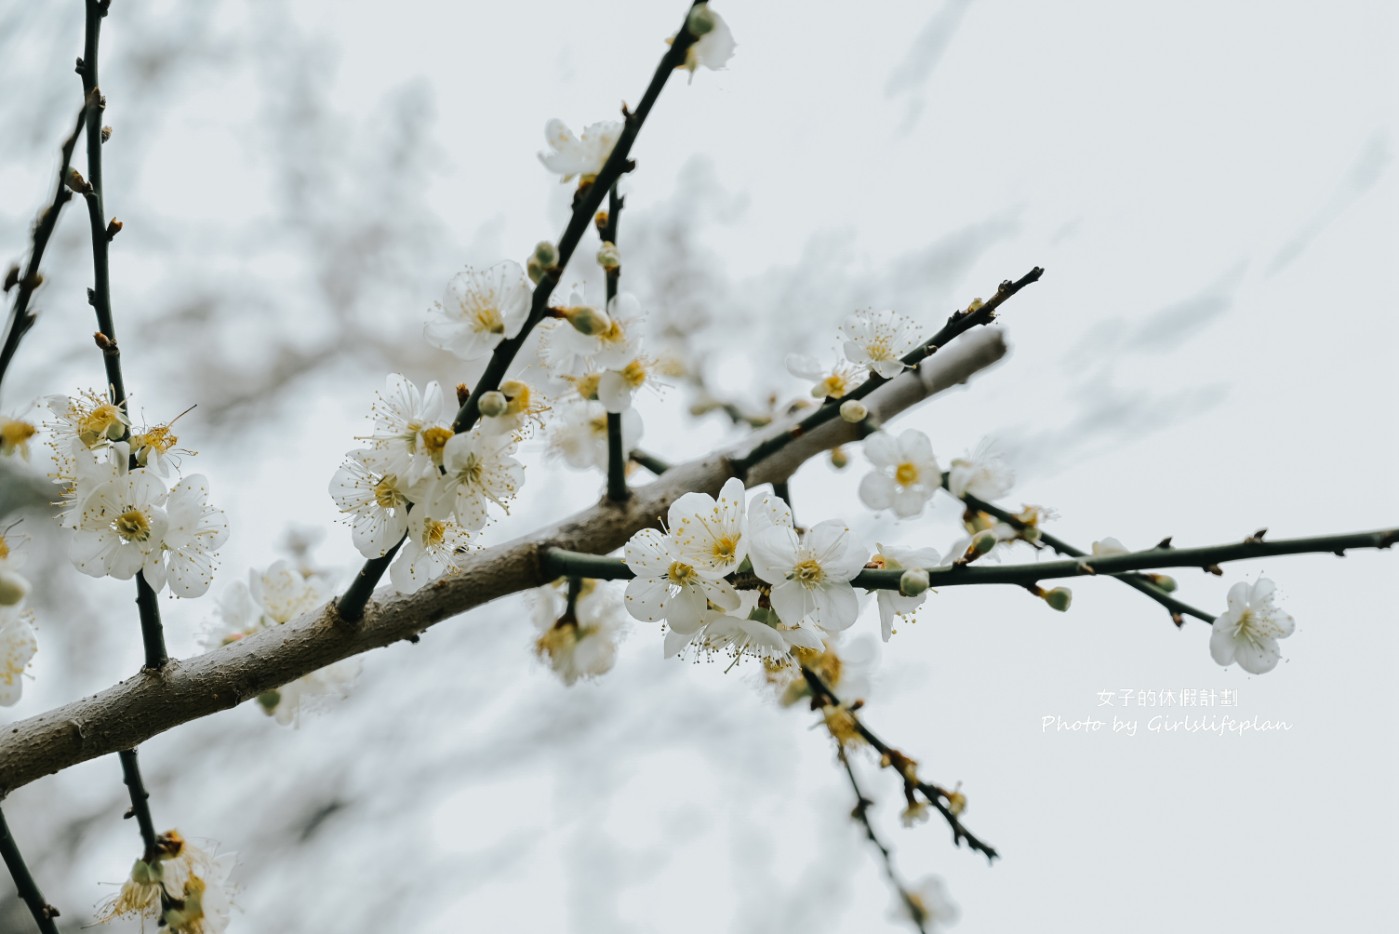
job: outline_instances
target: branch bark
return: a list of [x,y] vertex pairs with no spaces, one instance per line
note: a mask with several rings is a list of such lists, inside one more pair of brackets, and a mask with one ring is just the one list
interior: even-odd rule
[[[637,530],[654,524],[676,498],[689,490],[715,494],[733,472],[732,456],[751,449],[768,431],[712,455],[674,467],[655,482],[635,489],[626,503],[603,502],[525,538],[470,554],[458,573],[408,596],[379,590],[358,622],[343,621],[331,603],[283,625],[190,659],[172,660],[159,671],[144,671],[101,692],[9,726],[0,737],[0,797],[35,780],[96,757],[130,749],[173,727],[232,707],[336,661],[417,636],[432,625],[509,594],[540,586],[548,580],[539,560],[543,549],[554,547],[599,554],[619,548]],[[1007,350],[1000,330],[990,329],[967,335],[915,372],[905,373],[869,396],[865,403],[882,421],[961,382],[1001,359]],[[836,419],[810,431],[749,468],[748,485],[785,480],[809,457],[858,438],[858,427]],[[787,431],[796,419],[772,425],[771,434]]]

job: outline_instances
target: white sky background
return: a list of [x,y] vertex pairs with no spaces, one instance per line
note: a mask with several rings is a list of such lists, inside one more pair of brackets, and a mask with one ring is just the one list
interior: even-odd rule
[[[620,239],[630,282],[662,321],[704,311],[717,326],[695,340],[715,388],[737,397],[804,391],[780,371],[787,351],[833,352],[836,321],[857,307],[895,307],[936,327],[952,309],[1039,264],[1047,275],[1004,309],[1012,357],[973,384],[894,423],[928,432],[943,463],[994,435],[1021,476],[1009,503],[1048,503],[1062,514],[1050,530],[1082,546],[1109,534],[1140,548],[1173,534],[1178,545],[1379,528],[1399,516],[1391,361],[1396,335],[1393,14],[1385,3],[953,3],[720,5],[740,44],[729,71],[673,78],[638,141]],[[184,432],[234,525],[223,581],[270,562],[288,525],[327,526],[335,511],[324,489],[392,360],[417,380],[474,378],[414,344],[424,311],[458,267],[517,258],[561,230],[569,195],[535,161],[546,119],[593,123],[640,96],[682,8],[652,1],[559,4],[225,4],[200,21],[174,7],[117,2],[104,30],[109,211],[130,222],[114,246],[115,305],[129,384],[155,419],[200,402]],[[240,931],[882,931],[890,898],[873,853],[847,818],[850,794],[807,713],[777,709],[748,670],[661,663],[658,631],[636,625],[615,671],[599,683],[565,691],[530,656],[531,631],[518,598],[431,630],[421,643],[371,654],[356,697],[291,733],[245,707],[160,737],[143,747],[157,821],[243,853]],[[1299,625],[1276,672],[1256,678],[1211,662],[1203,623],[1176,631],[1158,606],[1109,581],[1075,581],[1072,612],[1057,615],[1018,589],[948,588],[880,652],[867,720],[943,785],[965,782],[968,827],[1004,853],[995,866],[951,845],[943,826],[898,827],[898,787],[868,766],[862,774],[905,876],[942,875],[964,914],[958,930],[1382,930],[1399,920],[1387,891],[1396,874],[1393,554],[1232,564],[1223,579],[1180,572],[1182,599],[1217,610],[1231,581],[1271,576]],[[82,37],[76,2],[68,13],[21,14],[0,48],[0,79],[17,131],[0,147],[0,254],[17,257],[80,92],[70,66]],[[94,762],[14,794],[4,808],[52,899],[75,921],[136,853],[115,761]],[[19,719],[126,677],[141,658],[127,587],[84,580],[98,617],[40,611],[42,645]],[[51,312],[24,345],[3,405],[101,380],[82,297],[85,224],[70,208],[40,306]],[[959,534],[948,501],[917,522],[874,521],[853,495],[864,461],[841,473],[812,462],[792,484],[801,521],[843,516],[867,539],[946,546]],[[1238,708],[1115,711],[1143,721],[1138,736],[1041,734],[1043,715],[1098,716],[1100,690],[1237,690]],[[590,503],[599,482],[543,460],[536,442],[521,507],[491,533],[496,542]],[[279,400],[199,419],[276,367],[270,343],[315,355],[340,330],[375,342],[278,389]],[[643,402],[646,449],[679,461],[724,436],[718,420],[684,421],[684,392]],[[1213,713],[1289,721],[1292,731],[1258,736],[1144,735],[1151,714]],[[167,603],[172,651],[188,656],[211,602]],[[56,824],[91,818],[76,854],[40,843]],[[353,567],[348,530],[331,529],[317,558]],[[171,40],[199,51],[162,74],[149,50]],[[100,625],[101,653],[68,657]],[[56,563],[50,590],[75,584]],[[309,813],[338,808],[303,836]],[[872,604],[857,629],[878,634]]]

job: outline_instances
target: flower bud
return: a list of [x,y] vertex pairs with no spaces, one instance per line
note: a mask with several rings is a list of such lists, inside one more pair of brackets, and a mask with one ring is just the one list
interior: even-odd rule
[[559,257],[557,249],[555,245],[548,241],[540,241],[536,246],[532,256],[533,260],[537,261],[541,266],[547,269],[556,265],[558,261]]
[[959,816],[964,812],[967,804],[967,799],[965,795],[958,790],[954,790],[948,794],[948,810],[954,817]]
[[163,869],[159,860],[149,863],[138,858],[133,865],[130,876],[132,882],[144,886],[158,884],[163,879]]
[[899,585],[899,591],[903,596],[914,597],[924,593],[930,588],[930,575],[926,570],[915,568],[904,571],[900,578]]
[[576,306],[560,309],[560,314],[579,332],[585,335],[594,336],[605,333],[610,329],[612,322],[606,313],[599,309],[588,306]]
[[1064,612],[1068,610],[1071,604],[1072,596],[1071,591],[1067,588],[1061,587],[1057,587],[1044,593],[1043,598],[1050,607],[1057,611]]
[[621,265],[621,257],[619,249],[612,241],[605,241],[601,246],[597,254],[597,261],[602,268],[610,272],[619,269]]
[[1174,592],[1177,588],[1177,583],[1175,579],[1168,575],[1151,573],[1146,575],[1155,586],[1169,593]]
[[19,604],[28,594],[30,590],[30,584],[24,577],[13,571],[5,570],[0,570],[0,606],[13,606]]
[[843,469],[847,467],[849,463],[849,457],[843,448],[838,447],[831,450],[829,457],[833,467],[837,469]]
[[850,399],[841,403],[839,411],[842,419],[849,423],[855,424],[864,420],[869,414],[866,406],[858,400]]
[[483,416],[492,418],[501,416],[508,410],[509,402],[504,394],[499,391],[489,391],[482,395],[479,402],[479,410]]
[[705,36],[715,28],[715,15],[710,9],[708,3],[701,3],[693,6],[687,18],[686,28],[688,32],[697,37]]
[[988,529],[977,533],[972,539],[968,551],[969,555],[980,557],[990,552],[998,542],[997,536]]
[[535,258],[531,257],[527,262],[526,267],[526,271],[530,280],[537,285],[542,280],[546,270]]

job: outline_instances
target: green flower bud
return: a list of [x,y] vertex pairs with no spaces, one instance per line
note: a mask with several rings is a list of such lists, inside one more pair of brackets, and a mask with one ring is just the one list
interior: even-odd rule
[[483,416],[492,418],[501,416],[508,410],[509,401],[501,391],[489,391],[481,396],[479,407],[480,412]]
[[597,254],[597,261],[604,270],[611,271],[619,269],[621,265],[621,257],[620,252],[616,244],[610,241],[605,241],[601,246]]
[[1065,612],[1068,610],[1071,604],[1072,594],[1068,588],[1061,587],[1057,587],[1044,593],[1043,598],[1050,607],[1056,611]]
[[902,595],[910,597],[921,595],[930,588],[930,575],[926,570],[914,568],[906,570],[901,576],[899,583],[899,591]]
[[546,269],[557,264],[559,257],[557,249],[555,245],[548,241],[540,241],[536,246],[532,258]]
[[687,17],[686,30],[696,37],[700,37],[712,31],[715,26],[715,16],[709,7],[709,3],[702,3],[693,7]]
[[599,309],[588,306],[576,306],[568,308],[560,309],[560,313],[576,330],[585,335],[593,336],[606,333],[610,329],[612,324],[611,320],[606,313]]
[[977,557],[983,556],[991,551],[998,542],[996,535],[989,530],[984,530],[973,536],[968,551]]
[[24,577],[13,571],[5,570],[0,570],[0,606],[13,606],[19,604],[28,594],[30,590],[30,584]]

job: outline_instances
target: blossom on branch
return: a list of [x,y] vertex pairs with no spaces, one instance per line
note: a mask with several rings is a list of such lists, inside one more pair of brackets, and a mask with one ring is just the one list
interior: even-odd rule
[[[878,590],[876,599],[880,617],[883,642],[888,642],[892,634],[895,616],[910,620],[927,599],[927,590],[914,595],[906,595],[894,590]],[[937,551],[931,548],[910,549],[880,545],[872,564],[891,570],[914,569],[929,569],[939,566],[941,560]]]
[[610,670],[615,662],[617,643],[621,635],[624,616],[615,592],[598,580],[584,579],[577,584],[572,600],[566,595],[569,582],[557,582],[531,592],[534,625],[540,634],[535,644],[535,651],[565,684],[571,686],[579,680],[600,676]]
[[429,343],[468,361],[487,356],[500,343],[519,334],[529,314],[532,300],[532,291],[524,271],[516,262],[506,260],[479,272],[469,269],[458,274],[452,279],[442,302],[435,304],[428,312],[425,336]]
[[877,511],[891,507],[898,518],[910,518],[921,514],[934,493],[941,486],[941,472],[933,453],[931,443],[926,434],[915,430],[906,430],[896,438],[884,432],[875,432],[864,441],[865,455],[877,469],[862,480],[859,489],[860,498],[867,506]]
[[[552,453],[562,457],[569,466],[578,469],[607,469],[608,459],[607,411],[601,403],[585,400],[575,400],[560,408],[558,416],[549,427],[549,448]],[[629,455],[636,445],[642,433],[642,420],[634,408],[621,413],[623,456]]]
[[1218,664],[1225,666],[1237,662],[1240,668],[1251,674],[1262,674],[1273,670],[1281,659],[1277,640],[1290,636],[1295,628],[1295,621],[1291,616],[1274,605],[1275,585],[1270,579],[1261,578],[1254,583],[1240,582],[1233,585],[1227,595],[1228,609],[1214,621],[1210,644],[1211,655]]
[[993,441],[987,439],[980,443],[972,454],[953,460],[949,466],[948,490],[959,499],[969,495],[985,501],[995,500],[1007,494],[1014,484],[1014,472],[1001,456]]
[[388,452],[378,449],[350,451],[344,463],[333,476],[329,486],[329,493],[351,526],[353,544],[365,558],[382,557],[402,538],[407,528],[409,505],[413,502],[407,482],[392,471],[393,458]]
[[447,442],[444,452],[444,475],[428,503],[429,514],[442,520],[454,514],[457,521],[465,530],[474,531],[482,529],[488,520],[488,504],[493,503],[508,513],[508,505],[524,482],[524,466],[513,457],[516,447],[513,437],[485,433],[477,429],[470,432],[456,435]]
[[545,130],[545,138],[552,151],[539,153],[538,157],[546,169],[559,175],[565,184],[578,175],[582,183],[591,183],[607,161],[623,130],[622,122],[615,121],[602,121],[587,125],[579,138],[562,120],[556,118],[548,121]]
[[868,553],[853,539],[847,526],[841,520],[826,520],[800,535],[792,528],[774,525],[754,537],[750,551],[754,571],[758,577],[772,585],[770,596],[772,607],[783,622],[795,626],[807,619],[828,632],[844,630],[853,624],[858,614],[858,600],[850,582],[864,566]]
[[23,688],[23,679],[30,661],[37,651],[37,638],[32,622],[32,613],[15,605],[0,605],[0,706],[12,706],[20,700]]
[[690,72],[693,81],[693,74],[700,66],[712,70],[722,70],[734,54],[737,45],[725,20],[706,3],[699,3],[693,7],[687,19],[687,30],[698,38],[686,51],[686,60],[679,67]]
[[379,394],[371,409],[375,428],[369,440],[387,455],[386,469],[410,484],[430,478],[442,467],[444,447],[453,434],[444,411],[442,390],[436,381],[429,382],[421,392],[412,382],[400,374],[388,374],[385,392]]
[[889,380],[906,369],[902,358],[921,344],[916,320],[891,310],[861,310],[847,317],[839,328],[844,338],[844,353],[850,362],[868,368],[881,377]]

